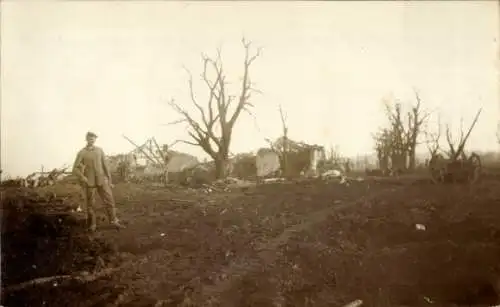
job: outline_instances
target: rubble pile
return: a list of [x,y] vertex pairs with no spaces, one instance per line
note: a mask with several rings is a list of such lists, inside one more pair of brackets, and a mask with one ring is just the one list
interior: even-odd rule
[[66,167],[59,169],[55,168],[49,172],[34,172],[25,177],[19,177],[12,179],[8,179],[1,182],[0,186],[5,187],[27,187],[31,188],[51,186],[55,185],[56,183],[67,179],[69,174]]

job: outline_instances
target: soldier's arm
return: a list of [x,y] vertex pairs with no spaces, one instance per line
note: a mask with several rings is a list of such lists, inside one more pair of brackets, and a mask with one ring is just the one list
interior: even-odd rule
[[110,183],[111,183],[111,174],[108,163],[107,163],[105,154],[103,150],[101,148],[101,161],[104,172]]
[[82,174],[81,166],[83,159],[83,155],[81,151],[79,151],[75,160],[72,171],[74,175],[76,175],[79,180],[83,181],[86,179],[83,173]]

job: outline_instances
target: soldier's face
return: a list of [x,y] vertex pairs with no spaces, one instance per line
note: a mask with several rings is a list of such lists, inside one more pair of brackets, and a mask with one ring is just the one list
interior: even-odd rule
[[97,137],[91,136],[87,136],[86,140],[88,145],[91,146],[93,146],[95,144],[96,138]]

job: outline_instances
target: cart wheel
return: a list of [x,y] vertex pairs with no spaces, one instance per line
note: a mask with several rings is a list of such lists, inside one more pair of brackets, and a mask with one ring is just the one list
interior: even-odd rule
[[482,170],[482,166],[480,157],[476,153],[472,153],[468,160],[468,161],[471,165],[471,172],[469,176],[469,181],[471,184],[477,182],[481,174]]

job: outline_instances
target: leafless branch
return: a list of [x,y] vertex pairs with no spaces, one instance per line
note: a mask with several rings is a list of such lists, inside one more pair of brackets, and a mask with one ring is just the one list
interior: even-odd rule
[[280,117],[282,125],[283,133],[283,137],[286,138],[288,137],[288,128],[286,124],[286,121],[284,113],[281,105],[280,104],[279,109]]
[[456,149],[454,143],[452,136],[449,125],[447,125],[446,132],[446,139],[449,146],[449,154],[451,159],[456,159],[459,155],[463,155],[463,151],[466,143],[473,129],[477,122],[482,111],[481,107],[476,114],[466,134],[464,136],[463,123],[463,118],[461,121],[460,138]]
[[[433,112],[426,111],[422,111],[421,108],[421,98],[419,93],[415,88],[414,90],[415,98],[417,102],[417,104],[412,108],[413,112],[414,120],[416,120],[415,125],[420,126],[427,121],[430,116]],[[417,118],[418,116],[418,120],[417,122]]]
[[205,111],[197,101],[195,97],[193,85],[193,80],[191,72],[186,68],[184,66],[184,70],[188,73],[189,77],[188,82],[190,97],[192,102],[199,111],[201,114],[202,120],[207,127],[209,126],[208,120],[206,117]]
[[172,122],[170,122],[166,124],[161,124],[164,126],[176,125],[181,123],[185,123],[189,122],[185,119],[180,119],[176,120]]
[[426,137],[426,141],[425,143],[428,149],[431,156],[435,155],[438,151],[440,146],[440,142],[442,127],[441,122],[441,118],[439,115],[438,119],[437,130],[436,132],[425,131],[424,133]]
[[238,103],[235,110],[233,114],[230,118],[228,124],[232,127],[243,109],[247,106],[247,109],[252,106],[250,102],[251,94],[252,91],[256,91],[251,86],[249,69],[251,65],[260,55],[262,49],[258,48],[253,54],[250,53],[251,43],[244,38],[241,40],[245,50],[245,57],[243,70],[244,70],[241,88],[241,92],[239,96]]

